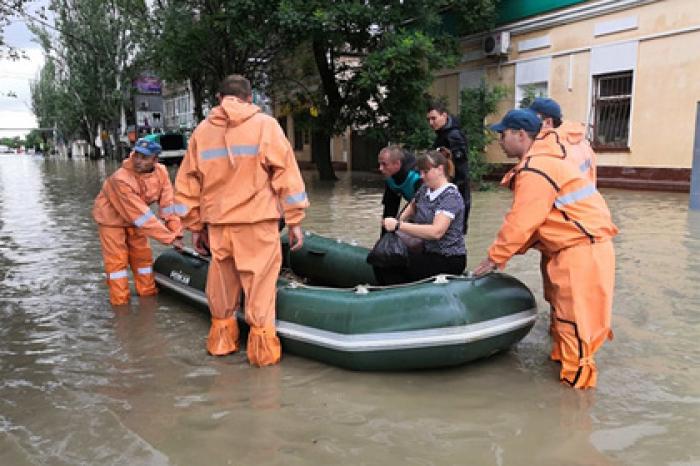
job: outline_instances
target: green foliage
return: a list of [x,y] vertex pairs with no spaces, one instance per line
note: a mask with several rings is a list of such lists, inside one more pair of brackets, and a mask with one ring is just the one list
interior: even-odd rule
[[150,39],[144,45],[152,62],[161,77],[172,82],[189,82],[193,91],[196,107],[201,118],[201,105],[205,102],[216,104],[216,94],[220,81],[229,74],[237,73],[246,76],[257,90],[264,90],[268,84],[266,78],[270,65],[270,60],[282,50],[295,46],[297,32],[282,33],[279,18],[280,0],[270,0],[265,2],[246,0],[191,0],[189,1],[157,2],[152,15],[153,23],[157,25]]
[[519,108],[527,108],[531,105],[535,98],[540,97],[546,97],[544,90],[535,85],[530,84],[523,86],[523,96],[519,103]]
[[139,45],[142,41],[141,35],[147,28],[146,3],[142,0],[115,0],[108,2],[97,0],[53,0],[50,5],[55,15],[54,27],[49,30],[35,26],[31,28],[42,46],[46,57],[46,62],[38,80],[32,84],[32,106],[41,126],[57,127],[59,134],[67,139],[80,137],[93,141],[99,127],[112,130],[118,127],[122,108],[128,107],[132,80],[142,68],[139,52]]
[[495,137],[492,132],[485,127],[484,122],[486,117],[496,111],[498,103],[509,95],[509,89],[502,86],[488,86],[483,79],[479,87],[471,89],[464,89],[461,93],[460,118],[461,124],[469,139],[470,179],[475,182],[480,182],[484,176],[490,172],[490,165],[485,161],[484,152],[485,148]]
[[[442,12],[450,8],[459,21],[478,23],[487,29],[494,0],[431,1],[331,2],[316,0],[287,0],[280,3],[280,23],[286,32],[295,31],[302,40],[292,56],[280,57],[272,82],[289,81],[295,84],[302,83],[310,99],[319,110],[319,116],[313,120],[313,131],[329,137],[344,132],[348,127],[362,130],[381,139],[402,142],[414,147],[424,145],[431,133],[425,121],[425,94],[431,83],[436,70],[454,65],[458,57],[457,38],[442,28]],[[300,74],[296,63],[309,57],[315,62],[315,73]],[[287,96],[282,86],[276,85],[275,96]]]

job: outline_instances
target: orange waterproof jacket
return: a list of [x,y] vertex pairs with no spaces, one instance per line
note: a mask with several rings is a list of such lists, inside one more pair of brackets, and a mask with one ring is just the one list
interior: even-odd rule
[[281,128],[275,119],[265,114],[255,105],[243,101],[235,97],[226,97],[195,130],[188,144],[188,149],[178,172],[175,183],[176,203],[185,227],[195,231],[201,230],[204,224],[247,224],[279,219],[281,206],[287,225],[298,225],[304,217],[304,210],[309,204],[305,189],[293,151]]
[[564,159],[571,163],[579,172],[585,176],[595,185],[597,181],[596,155],[585,136],[585,126],[583,123],[564,120],[559,127],[552,129],[547,129],[540,132],[537,139],[543,139],[549,137],[556,139],[563,147],[565,154]]
[[496,238],[489,250],[489,258],[502,268],[514,254],[523,252],[536,241],[539,249],[548,254],[552,254],[569,247],[586,242],[594,242],[613,238],[619,231],[613,223],[606,203],[591,181],[580,173],[573,165],[564,161],[561,147],[552,136],[541,139],[536,139],[529,151],[523,158],[502,180],[514,191],[512,205]]
[[[116,172],[106,179],[100,192],[95,201],[93,209],[93,217],[97,223],[104,226],[123,227],[129,227],[136,226],[146,235],[166,244],[170,244],[176,237],[181,236],[181,222],[175,210],[173,190],[166,167],[157,162],[152,173],[139,173],[134,170],[132,158],[130,156]],[[148,206],[157,201],[159,205],[159,216],[168,226],[160,222]]]

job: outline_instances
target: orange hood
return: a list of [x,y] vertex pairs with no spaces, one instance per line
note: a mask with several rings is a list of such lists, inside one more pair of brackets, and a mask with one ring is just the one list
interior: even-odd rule
[[585,126],[583,123],[564,120],[557,130],[557,131],[568,143],[573,144],[578,144],[584,139],[585,135]]
[[220,105],[213,108],[207,117],[207,121],[215,126],[224,127],[233,127],[238,126],[249,119],[254,115],[261,111],[259,107],[253,104],[245,102],[236,97],[230,96],[226,96],[222,101]]

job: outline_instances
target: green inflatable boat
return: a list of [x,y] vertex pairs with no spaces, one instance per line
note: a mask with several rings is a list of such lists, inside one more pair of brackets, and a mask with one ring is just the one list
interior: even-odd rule
[[[493,273],[481,278],[441,275],[414,283],[385,287],[377,286],[372,267],[365,263],[368,249],[306,232],[303,249],[290,253],[286,237],[282,241],[284,267],[294,274],[283,273],[278,282],[277,293],[277,331],[282,343],[283,351],[353,370],[408,370],[460,365],[507,349],[522,339],[534,325],[537,313],[535,300],[529,289],[520,281],[506,274]],[[162,287],[206,307],[205,289],[208,261],[193,253],[167,250],[158,257],[154,265],[157,283]],[[238,319],[245,331],[245,322],[239,312]]]

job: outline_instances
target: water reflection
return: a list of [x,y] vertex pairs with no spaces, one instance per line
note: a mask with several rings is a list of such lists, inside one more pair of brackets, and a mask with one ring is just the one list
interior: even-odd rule
[[[0,160],[0,464],[378,464],[636,464],[700,464],[700,404],[697,333],[700,298],[700,214],[687,211],[687,194],[604,191],[622,233],[616,240],[618,272],[613,321],[616,338],[599,352],[599,388],[592,392],[575,392],[557,384],[557,366],[548,361],[547,312],[542,312],[533,331],[512,352],[450,370],[383,374],[349,372],[289,355],[275,368],[249,369],[244,353],[224,358],[210,358],[203,349],[208,329],[207,314],[166,294],[153,298],[133,298],[126,308],[109,307],[96,232],[89,213],[104,178],[118,167],[113,162],[63,161],[4,155]],[[305,173],[312,206],[304,225],[316,232],[371,246],[379,233],[381,178],[373,174],[342,175],[338,184],[321,183],[313,173]],[[511,200],[504,191],[475,192],[468,241],[471,267],[481,261]],[[514,258],[508,269],[541,296],[537,253]]]

